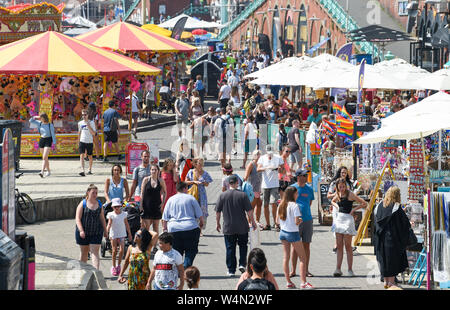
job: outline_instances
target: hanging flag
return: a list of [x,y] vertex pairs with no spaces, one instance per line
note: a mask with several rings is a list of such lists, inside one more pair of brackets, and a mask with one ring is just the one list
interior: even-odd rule
[[364,114],[364,105],[361,103],[362,99],[362,93],[364,81],[364,75],[366,59],[363,59],[360,65],[360,69],[358,79],[358,91],[357,98],[356,115],[360,115]]
[[[337,52],[335,56],[341,59],[346,62],[350,62],[351,54],[352,56],[353,45],[352,43],[348,43],[341,46],[341,47]],[[346,88],[333,88],[331,91],[331,96],[337,99],[337,95],[346,92]]]
[[337,103],[333,103],[332,107],[333,107],[334,114],[339,115],[341,115],[342,111],[342,107],[338,104]]
[[352,139],[353,137],[353,130],[354,128],[352,119],[348,119],[339,115],[336,115],[337,131],[338,136],[344,137],[345,138]]
[[179,19],[175,25],[172,31],[171,38],[173,38],[180,41],[182,33],[185,27],[186,22],[188,18],[187,16]]

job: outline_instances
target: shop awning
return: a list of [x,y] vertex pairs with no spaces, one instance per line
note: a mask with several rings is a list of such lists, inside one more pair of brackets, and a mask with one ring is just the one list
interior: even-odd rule
[[119,22],[85,34],[75,37],[80,40],[95,45],[95,46],[128,52],[141,52],[148,51],[164,53],[165,52],[193,52],[197,49],[195,47],[177,40],[157,34],[125,22]]
[[53,31],[49,31],[44,33],[8,44],[0,47],[0,74],[25,74],[76,75],[158,75],[162,70],[125,56],[112,52],[103,49]]
[[439,92],[421,101],[395,113],[388,117],[382,120],[382,124],[381,128],[368,134],[353,142],[357,144],[368,144],[382,142],[389,139],[400,140],[405,140],[416,139],[427,136],[441,130],[450,129],[450,95],[443,92]]

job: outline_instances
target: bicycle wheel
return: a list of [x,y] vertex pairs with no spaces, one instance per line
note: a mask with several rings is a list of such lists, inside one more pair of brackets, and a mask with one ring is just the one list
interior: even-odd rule
[[33,201],[28,195],[24,193],[20,193],[17,197],[17,201],[16,201],[19,214],[22,218],[27,224],[31,224],[35,223],[37,215],[37,213],[35,205]]

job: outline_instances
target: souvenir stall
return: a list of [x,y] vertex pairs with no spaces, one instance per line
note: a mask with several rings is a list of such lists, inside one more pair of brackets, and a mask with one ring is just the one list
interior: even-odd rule
[[[146,91],[155,86],[156,101],[159,106],[159,90],[166,75],[169,71],[175,84],[175,89],[180,89],[179,77],[185,74],[186,70],[186,61],[196,49],[195,47],[185,43],[144,29],[125,22],[120,22],[75,37],[84,42],[100,47],[109,49],[118,52],[154,66],[160,69],[162,73],[153,78],[141,79],[132,88],[133,92]],[[128,93],[121,97],[122,106],[129,106]]]
[[[155,75],[161,73],[158,69],[135,60],[91,45],[52,31],[44,33],[3,46],[0,52],[0,74],[2,74],[0,112],[4,118],[19,120],[23,122],[21,145],[21,157],[35,157],[40,156],[38,145],[39,137],[35,128],[31,128],[28,119],[45,111],[55,126],[57,142],[49,156],[78,156],[78,129],[77,124],[81,117],[81,111],[88,106],[89,102],[99,102],[102,94],[125,88],[121,84],[115,83],[105,84],[106,77],[115,77],[119,80],[126,79],[132,81],[136,75]],[[119,140],[119,150],[123,154],[126,145],[130,140],[130,133],[122,131]],[[99,151],[103,146],[103,133],[99,129]],[[99,119],[101,119],[101,105],[96,107]]]
[[[394,140],[407,140],[406,150],[402,150],[402,146],[397,146],[400,160],[399,168],[394,169],[394,178],[397,173],[407,179],[407,186],[402,189],[402,201],[406,200],[404,208],[412,224],[413,231],[417,237],[418,243],[414,249],[409,249],[408,258],[417,260],[410,265],[412,271],[409,282],[420,285],[427,275],[427,289],[431,289],[438,282],[441,288],[448,288],[450,283],[449,262],[450,249],[448,241],[450,236],[449,231],[447,194],[442,192],[448,192],[450,188],[446,186],[445,176],[449,170],[444,170],[446,162],[442,162],[442,153],[447,153],[446,145],[447,141],[446,132],[450,127],[450,95],[441,92],[431,96],[388,117],[383,122],[381,128],[359,139],[354,143],[363,144],[379,143],[389,139]],[[440,186],[436,188],[431,187],[433,179],[428,169],[437,167],[436,173],[444,176],[437,182]],[[354,240],[355,244],[363,237],[358,230],[358,234]],[[374,204],[370,204],[367,210],[368,216],[372,212]],[[410,254],[412,250],[416,251],[415,255]],[[402,162],[407,163],[402,166]]]

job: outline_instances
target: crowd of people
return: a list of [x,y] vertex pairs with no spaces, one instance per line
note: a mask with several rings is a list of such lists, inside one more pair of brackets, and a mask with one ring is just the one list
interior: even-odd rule
[[[291,279],[295,274],[299,263],[300,289],[311,289],[315,287],[307,280],[315,276],[309,271],[313,225],[311,210],[314,192],[308,181],[309,170],[304,167],[305,151],[300,139],[300,126],[315,123],[319,126],[328,113],[328,102],[334,102],[334,98],[294,102],[289,99],[289,93],[298,91],[287,87],[271,87],[269,96],[264,87],[252,87],[243,76],[261,69],[270,64],[270,57],[263,53],[258,57],[238,55],[223,74],[218,99],[218,108],[209,107],[205,112],[205,91],[201,76],[189,82],[186,91],[181,91],[173,107],[176,119],[179,147],[175,159],[167,158],[161,167],[150,163],[150,152],[142,151],[140,165],[134,169],[131,184],[121,175],[123,169],[117,164],[112,167],[111,176],[106,179],[104,187],[106,202],[111,204],[114,211],[105,217],[101,202],[97,200],[98,189],[92,184],[87,191],[86,198],[78,205],[76,217],[76,240],[81,250],[81,260],[85,262],[90,251],[94,267],[99,267],[98,250],[103,236],[112,240],[113,252],[111,272],[121,284],[126,282],[124,275],[128,267],[128,289],[182,289],[186,281],[190,289],[197,289],[200,278],[199,268],[194,266],[200,238],[203,234],[209,216],[207,188],[214,180],[205,169],[206,154],[217,156],[223,172],[222,191],[215,206],[217,232],[224,234],[227,275],[233,277],[238,269],[242,273],[236,289],[279,289],[274,277],[268,269],[266,257],[261,249],[255,247],[248,253],[249,234],[256,229],[264,231],[277,230],[283,250],[283,269],[287,288],[297,287]],[[348,276],[354,276],[352,238],[355,234],[355,212],[368,204],[355,193],[346,167],[340,167],[327,196],[332,201],[333,215],[332,230],[335,234],[336,268],[332,276],[341,277],[344,248],[347,254]],[[392,255],[404,253],[399,250],[394,253],[384,242],[384,235],[377,238],[377,258],[384,263],[382,272],[388,287],[395,285],[392,276],[404,271],[404,260],[397,262],[395,268],[389,265]],[[240,116],[243,123],[242,175],[235,174],[230,159],[238,150],[235,140],[235,116]],[[141,227],[132,235],[125,211],[119,211],[124,201],[135,201],[141,214]],[[270,123],[280,124],[274,147],[261,142],[261,126]],[[381,222],[399,209],[391,210],[393,201],[387,200],[390,210],[378,209],[377,217],[382,218],[376,227],[380,231],[390,226]],[[87,118],[87,110],[86,118],[79,128],[85,144],[96,134]],[[92,149],[80,144],[81,159],[84,174],[84,149],[90,159],[89,173],[92,168]],[[45,116],[39,125],[48,137],[42,147],[47,147],[52,136],[51,126],[46,127]],[[371,105],[366,107],[366,114],[378,114],[379,98],[373,98]],[[402,109],[402,104],[398,97],[394,96],[391,110]],[[42,174],[47,169],[49,175],[48,159],[44,159]],[[114,102],[107,117],[114,120]],[[112,142],[117,141],[115,133],[105,135]],[[129,245],[121,267],[127,237]],[[171,87],[173,81],[168,80],[163,84]],[[148,261],[153,254],[153,269]],[[282,56],[278,53],[274,61],[280,61]],[[347,105],[353,98],[344,98]],[[398,222],[405,218],[400,213]],[[263,212],[265,223],[260,220]],[[288,134],[285,127],[291,128]],[[239,260],[236,252],[239,247]]]

